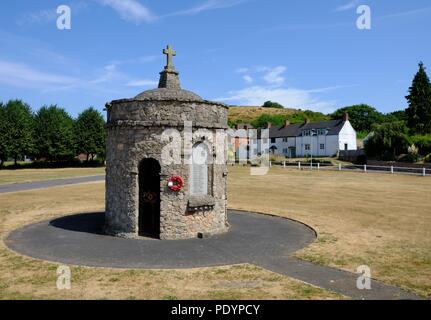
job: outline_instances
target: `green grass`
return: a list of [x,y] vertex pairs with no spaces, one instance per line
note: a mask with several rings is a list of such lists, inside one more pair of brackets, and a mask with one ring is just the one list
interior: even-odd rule
[[58,179],[70,178],[82,176],[88,176],[101,175],[105,174],[105,168],[100,167],[98,168],[73,168],[51,169],[34,169],[4,170],[0,170],[0,184],[23,183],[37,181],[42,181]]

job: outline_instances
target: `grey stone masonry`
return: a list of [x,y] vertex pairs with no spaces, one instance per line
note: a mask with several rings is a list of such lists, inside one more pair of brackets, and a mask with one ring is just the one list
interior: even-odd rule
[[[160,209],[155,216],[160,222],[156,237],[166,240],[194,238],[201,234],[212,235],[226,232],[229,227],[226,214],[227,206],[226,183],[227,167],[225,162],[213,161],[216,157],[214,139],[206,138],[208,134],[226,134],[227,124],[227,108],[224,104],[208,101],[189,91],[181,89],[178,73],[173,66],[165,68],[160,74],[159,88],[145,91],[134,98],[117,100],[107,104],[107,132],[106,217],[105,230],[109,233],[120,237],[138,238],[141,233],[140,228],[145,227],[146,220],[140,219],[140,215],[146,215],[140,205],[143,196],[140,187],[141,183],[139,170],[144,159],[155,159],[160,165],[159,187],[160,191]],[[186,136],[185,122],[192,124],[192,145],[205,142],[209,149],[208,178],[208,195],[190,195],[191,166],[183,149]],[[181,150],[181,163],[165,163],[162,152],[169,142],[164,138],[164,134],[174,129],[182,139],[176,147]],[[179,191],[172,191],[168,185],[169,177],[180,176],[184,181],[184,187]],[[222,148],[226,149],[226,139],[224,139]],[[205,130],[206,134],[201,134],[201,130]]]
[[172,90],[180,90],[180,84],[178,76],[179,74],[178,72],[171,70],[165,70],[160,73],[159,88],[166,88]]

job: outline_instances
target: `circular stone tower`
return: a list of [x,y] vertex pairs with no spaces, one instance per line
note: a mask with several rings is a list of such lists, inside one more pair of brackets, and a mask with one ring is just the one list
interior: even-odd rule
[[145,236],[169,240],[203,237],[226,232],[228,228],[226,210],[227,204],[226,189],[227,169],[225,156],[226,152],[227,108],[224,104],[204,100],[194,93],[181,89],[178,74],[171,62],[176,53],[169,46],[163,52],[167,57],[167,64],[160,74],[159,88],[145,91],[131,99],[114,100],[106,105],[107,117],[106,204],[106,218],[105,229],[107,233],[118,236],[133,238]]

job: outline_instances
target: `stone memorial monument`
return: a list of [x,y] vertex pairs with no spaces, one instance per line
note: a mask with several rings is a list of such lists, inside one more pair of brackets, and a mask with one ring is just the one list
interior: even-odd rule
[[131,99],[114,100],[106,105],[107,114],[106,205],[105,229],[107,233],[121,237],[134,238],[143,236],[168,240],[204,237],[222,233],[228,231],[226,186],[227,170],[225,155],[226,145],[227,116],[228,108],[223,104],[204,100],[195,93],[181,89],[178,73],[173,65],[172,59],[176,54],[169,45],[163,52],[167,57],[167,64],[161,74],[158,89],[145,91]]

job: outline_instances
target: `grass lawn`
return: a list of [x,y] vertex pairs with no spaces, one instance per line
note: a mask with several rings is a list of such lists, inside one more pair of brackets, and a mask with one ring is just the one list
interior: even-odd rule
[[36,181],[69,178],[81,176],[88,176],[105,174],[105,170],[104,166],[99,168],[75,168],[53,169],[32,169],[4,170],[0,170],[0,184],[16,183],[20,183]]
[[334,266],[354,272],[359,265],[368,265],[371,269],[372,277],[407,289],[423,296],[431,296],[431,178],[415,176],[395,175],[372,173],[299,171],[294,169],[272,168],[267,176],[250,176],[248,167],[230,167],[228,188],[229,192],[229,207],[239,209],[270,213],[299,220],[313,227],[318,233],[318,241],[296,254],[300,258],[324,265]]
[[[0,245],[0,299],[202,299],[341,299],[341,296],[287,277],[279,275],[249,264],[221,267],[178,270],[124,270],[101,268],[71,267],[72,277],[72,290],[56,290],[56,274],[57,264],[36,260],[18,255],[8,250],[2,241]],[[104,183],[95,183],[5,194],[0,194],[0,235],[2,239],[12,230],[30,223],[72,213],[104,211]]]
[[[272,168],[267,176],[250,176],[248,167],[229,167],[228,195],[229,207],[239,209],[270,213],[299,220],[315,228],[318,233],[318,241],[296,254],[300,258],[324,265],[330,265],[354,272],[358,266],[364,264],[370,266],[373,278],[402,287],[426,297],[431,293],[431,178],[413,176],[372,173],[299,171],[294,169]],[[323,290],[251,265],[246,265],[184,270],[120,270],[72,267],[72,291],[58,291],[55,286],[56,277],[54,264],[19,256],[11,252],[0,243],[0,298],[57,298],[78,299],[82,298],[161,299],[189,298],[194,299],[266,299],[337,299],[342,297]],[[102,211],[104,207],[104,183],[87,184],[7,194],[0,195],[0,234],[3,238],[9,231],[29,223],[70,213]]]

